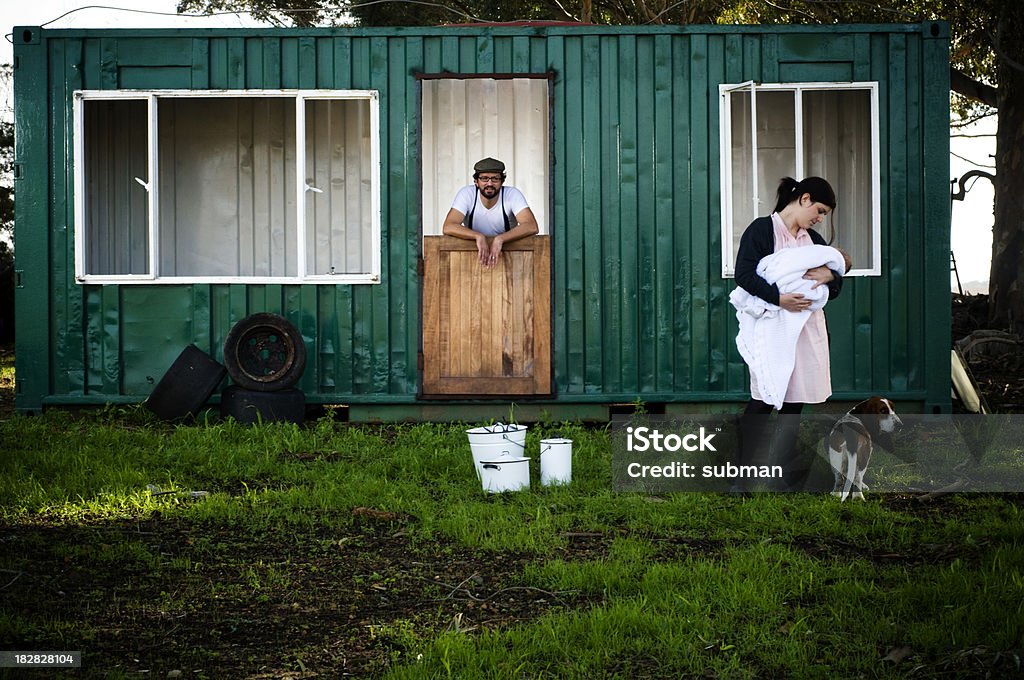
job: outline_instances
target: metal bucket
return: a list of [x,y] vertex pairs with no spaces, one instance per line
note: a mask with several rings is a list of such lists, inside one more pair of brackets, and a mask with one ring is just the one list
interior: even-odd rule
[[526,432],[528,428],[524,425],[507,425],[503,423],[496,423],[492,425],[484,425],[480,427],[474,427],[465,431],[471,443],[497,443],[501,441],[515,441],[522,450],[526,447]]
[[519,446],[518,454],[522,454],[525,449],[525,442],[528,426],[524,425],[496,423],[493,425],[477,427],[466,430],[469,442],[471,446],[475,444],[493,444],[510,442]]
[[572,439],[545,439],[540,442],[540,456],[541,484],[545,486],[565,484],[570,484],[572,477]]
[[481,465],[484,460],[497,460],[507,458],[517,458],[522,457],[523,451],[520,446],[508,441],[495,443],[484,443],[471,444],[471,450],[475,472],[479,480],[481,477]]
[[529,458],[503,456],[492,460],[481,461],[480,466],[481,481],[483,490],[489,493],[499,493],[511,491],[529,490],[530,486]]
[[471,449],[472,455],[477,477],[480,478],[480,462],[486,458],[495,458],[503,456],[522,457],[525,453],[525,440],[528,427],[524,425],[504,424],[499,422],[492,425],[478,427],[466,430]]

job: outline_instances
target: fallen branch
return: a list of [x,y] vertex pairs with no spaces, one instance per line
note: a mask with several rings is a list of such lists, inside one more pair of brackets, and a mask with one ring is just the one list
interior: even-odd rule
[[15,574],[14,578],[12,579],[6,584],[0,588],[0,590],[4,590],[9,587],[19,579],[26,572],[13,570],[4,569],[0,569],[0,572],[9,573]]
[[560,598],[558,594],[575,594],[580,591],[574,590],[553,592],[534,587],[520,586],[513,587],[507,587],[496,591],[487,597],[480,601],[490,600],[503,593],[518,590],[532,591],[546,595],[553,598],[563,605],[568,606],[568,603]]
[[940,496],[958,492],[969,486],[970,482],[966,478],[961,478],[956,481],[946,486],[936,489],[921,496],[917,497],[917,501],[926,502],[932,500]]
[[455,586],[439,581],[416,575],[411,575],[416,578],[430,583],[448,588],[450,592],[444,598],[436,598],[431,601],[443,601],[453,599],[456,593],[460,591],[464,592],[467,599],[477,602],[486,602],[506,592],[517,590],[522,590],[540,593],[553,598],[565,606],[570,606],[558,596],[560,595],[577,594],[579,590],[559,591],[553,592],[530,586],[513,586],[500,589],[484,597],[476,597],[469,589],[464,587],[466,583],[480,576],[475,572]]

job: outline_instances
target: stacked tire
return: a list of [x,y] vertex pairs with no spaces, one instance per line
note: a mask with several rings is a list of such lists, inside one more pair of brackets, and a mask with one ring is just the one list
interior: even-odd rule
[[249,316],[236,323],[229,332],[224,345],[224,365],[234,384],[224,389],[221,396],[221,414],[246,424],[280,421],[302,423],[305,417],[305,397],[302,391],[294,387],[301,377],[306,365],[306,351],[301,334],[291,322],[277,314],[261,312]]

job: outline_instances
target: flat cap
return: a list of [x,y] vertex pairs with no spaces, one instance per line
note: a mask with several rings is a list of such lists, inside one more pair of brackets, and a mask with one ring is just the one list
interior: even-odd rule
[[487,157],[477,162],[474,166],[474,170],[476,173],[487,172],[505,173],[505,165],[502,161],[489,157]]

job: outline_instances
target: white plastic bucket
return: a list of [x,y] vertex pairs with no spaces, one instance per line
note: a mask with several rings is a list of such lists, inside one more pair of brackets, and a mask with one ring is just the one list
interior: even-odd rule
[[572,477],[572,439],[545,439],[540,441],[540,454],[541,484],[545,486],[564,484],[570,484]]
[[503,457],[481,461],[479,468],[483,490],[490,493],[500,493],[508,491],[528,490],[530,486],[529,463],[530,459],[523,457]]

